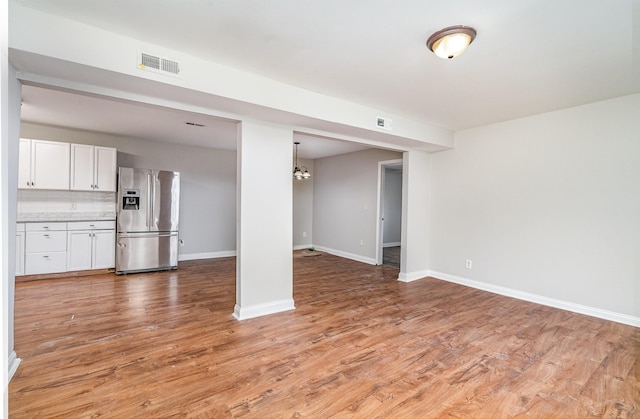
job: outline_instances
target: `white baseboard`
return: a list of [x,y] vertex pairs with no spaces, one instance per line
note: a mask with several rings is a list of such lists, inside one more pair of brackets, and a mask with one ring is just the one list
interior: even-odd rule
[[10,381],[15,373],[22,360],[20,359],[22,358],[17,358],[16,352],[14,351],[13,350],[8,359],[8,381]]
[[360,255],[349,253],[334,249],[328,248],[321,246],[315,246],[316,250],[322,251],[333,255],[361,262],[372,265],[376,265],[377,263],[376,259]]
[[312,245],[314,244],[308,244],[306,245],[295,245],[293,248],[293,250],[303,250],[308,249],[315,246]]
[[426,270],[424,271],[419,271],[406,273],[402,272],[399,273],[398,277],[398,281],[405,282],[410,282],[424,278],[431,275],[431,271]]
[[392,242],[388,243],[383,243],[383,247],[396,247],[401,246],[401,242]]
[[433,271],[429,271],[429,276],[442,280],[455,283],[473,288],[522,300],[586,315],[636,327],[640,327],[640,318],[624,314],[565,301],[499,286],[443,273]]
[[285,300],[280,300],[267,303],[259,304],[246,307],[241,307],[236,304],[232,316],[238,320],[244,320],[267,315],[295,309],[294,300],[292,299],[287,299]]
[[183,261],[203,259],[219,258],[228,257],[235,257],[237,252],[235,250],[231,251],[210,252],[202,253],[180,254],[179,257],[179,261]]

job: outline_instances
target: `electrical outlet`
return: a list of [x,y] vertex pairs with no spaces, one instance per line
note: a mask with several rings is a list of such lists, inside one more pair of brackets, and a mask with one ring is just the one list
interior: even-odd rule
[[465,267],[468,269],[472,269],[472,260],[466,260]]
[[77,203],[75,202],[71,202],[70,207],[71,210],[77,210]]
[[364,246],[364,240],[360,240],[360,246]]
[[302,237],[305,238],[306,238],[307,234],[306,232],[302,232]]

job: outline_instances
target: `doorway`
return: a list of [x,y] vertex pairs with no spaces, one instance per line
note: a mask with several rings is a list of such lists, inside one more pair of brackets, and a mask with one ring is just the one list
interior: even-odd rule
[[383,264],[400,268],[401,235],[402,215],[402,189],[403,163],[401,159],[379,162],[378,201],[378,215],[376,257],[377,265]]

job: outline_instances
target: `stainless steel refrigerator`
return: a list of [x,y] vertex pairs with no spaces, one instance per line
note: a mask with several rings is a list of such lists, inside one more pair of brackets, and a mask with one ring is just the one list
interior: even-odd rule
[[180,185],[180,172],[119,167],[118,179],[117,206],[116,274],[173,269],[177,269],[179,240],[178,233]]

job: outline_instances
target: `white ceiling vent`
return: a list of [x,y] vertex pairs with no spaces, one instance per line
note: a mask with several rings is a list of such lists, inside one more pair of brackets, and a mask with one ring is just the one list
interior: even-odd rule
[[178,61],[167,58],[160,55],[147,52],[139,52],[137,59],[137,67],[140,69],[166,75],[173,77],[177,77],[181,78],[181,65]]

